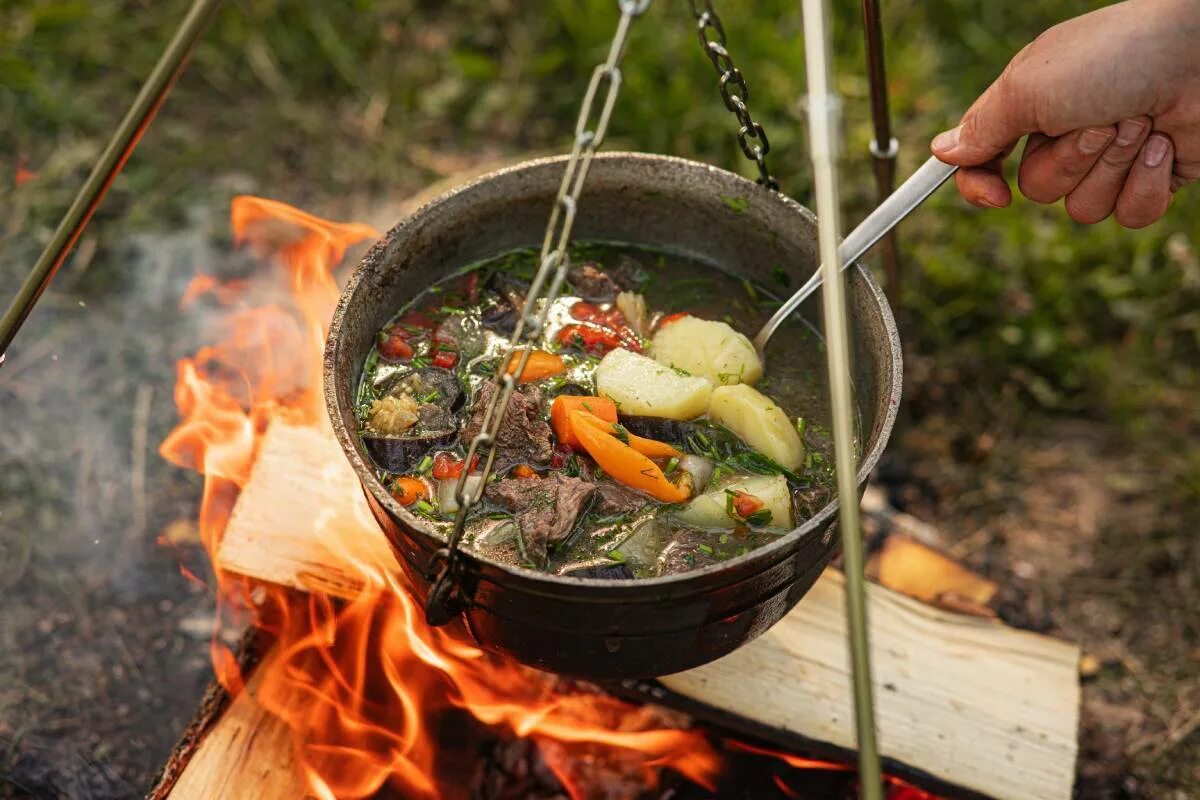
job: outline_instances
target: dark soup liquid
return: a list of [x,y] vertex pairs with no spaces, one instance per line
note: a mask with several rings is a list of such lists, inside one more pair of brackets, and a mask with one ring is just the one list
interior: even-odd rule
[[[469,550],[494,560],[578,577],[639,578],[674,574],[733,558],[780,537],[816,513],[832,496],[831,446],[821,422],[826,418],[823,349],[814,329],[799,320],[776,336],[788,343],[786,357],[773,357],[767,373],[745,334],[754,332],[780,301],[768,290],[701,263],[667,253],[623,245],[584,243],[573,246],[569,277],[525,366],[498,434],[497,456],[480,504],[471,509],[463,542]],[[359,431],[384,483],[400,503],[448,533],[457,509],[454,488],[465,469],[469,494],[479,485],[479,465],[463,463],[468,444],[479,430],[500,369],[517,370],[501,363],[539,259],[536,250],[522,248],[479,264],[426,290],[384,327],[366,363],[358,399]],[[781,270],[778,289],[788,289]]]

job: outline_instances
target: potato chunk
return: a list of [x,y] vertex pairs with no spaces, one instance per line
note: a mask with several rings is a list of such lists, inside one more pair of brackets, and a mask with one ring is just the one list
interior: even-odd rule
[[659,362],[708,379],[718,386],[742,383],[753,384],[762,376],[762,363],[751,341],[725,322],[687,316],[671,322],[657,332],[650,343],[650,354]]
[[614,401],[620,413],[683,420],[694,418],[704,413],[708,407],[713,385],[705,378],[683,375],[647,357],[619,347],[606,354],[597,367],[594,374],[597,393]]
[[712,420],[728,428],[744,440],[749,446],[785,467],[794,470],[801,466],[805,458],[805,447],[798,433],[785,412],[772,400],[753,388],[744,384],[721,386],[713,390],[710,401],[709,415]]
[[674,514],[674,518],[683,523],[700,527],[732,529],[738,521],[729,513],[728,491],[744,492],[757,498],[763,502],[763,509],[770,512],[771,518],[765,527],[791,529],[794,525],[790,487],[783,475],[751,476],[737,478],[725,483],[721,487],[698,496]]

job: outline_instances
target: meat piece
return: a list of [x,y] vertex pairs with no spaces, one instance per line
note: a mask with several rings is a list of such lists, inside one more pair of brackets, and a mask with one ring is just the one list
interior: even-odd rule
[[617,265],[608,271],[610,276],[621,289],[627,291],[634,291],[640,288],[647,278],[641,263],[625,254],[619,257]]
[[[542,395],[535,387],[513,392],[497,434],[497,458],[507,464],[517,462],[543,464],[548,463],[552,455],[551,430],[548,424],[542,417]],[[496,385],[489,380],[480,387],[479,395],[473,407],[471,418],[464,432],[464,441],[469,442],[479,433],[487,408],[496,389]]]
[[545,566],[549,546],[565,539],[572,529],[584,506],[596,490],[595,485],[579,479],[555,473],[543,478],[502,479],[486,489],[488,499],[514,513],[518,523],[527,556],[539,567]]
[[621,286],[608,274],[600,269],[594,263],[586,263],[570,270],[567,277],[569,282],[579,296],[590,302],[613,302],[621,290]]
[[681,573],[715,564],[718,560],[711,542],[713,536],[706,532],[690,530],[677,532],[672,539],[663,549],[658,560],[659,574],[663,576]]
[[618,484],[605,482],[598,484],[596,501],[594,509],[597,513],[604,515],[615,515],[629,513],[642,508],[651,502],[651,498],[633,488]]

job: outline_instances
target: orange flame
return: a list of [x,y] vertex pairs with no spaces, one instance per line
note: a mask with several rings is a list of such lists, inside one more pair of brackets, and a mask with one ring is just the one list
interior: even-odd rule
[[[361,564],[364,589],[348,603],[317,593],[300,599],[279,587],[263,586],[267,602],[247,603],[248,582],[214,568],[221,612],[235,615],[256,607],[256,623],[276,633],[278,657],[263,664],[258,701],[291,727],[297,759],[313,795],[324,800],[367,797],[386,784],[412,798],[458,796],[467,792],[467,781],[452,763],[460,725],[443,734],[445,720],[466,714],[488,729],[536,741],[547,764],[575,800],[591,796],[602,781],[606,797],[631,797],[656,784],[661,769],[670,769],[712,789],[722,762],[703,734],[658,709],[636,707],[484,652],[443,629],[429,629],[411,595],[396,579],[345,551],[348,563]],[[205,475],[199,522],[201,541],[214,558],[238,493],[248,479],[263,432],[276,419],[327,430],[320,394],[320,358],[338,291],[333,271],[350,247],[380,235],[368,225],[331,223],[279,202],[240,196],[233,201],[232,222],[237,241],[280,264],[288,278],[287,292],[202,275],[185,292],[185,306],[210,298],[223,311],[213,333],[217,341],[178,363],[175,399],[182,420],[160,447],[164,458]],[[213,637],[213,660],[219,679],[234,692],[242,685],[233,654]],[[363,536],[344,535],[330,538],[347,546]]]

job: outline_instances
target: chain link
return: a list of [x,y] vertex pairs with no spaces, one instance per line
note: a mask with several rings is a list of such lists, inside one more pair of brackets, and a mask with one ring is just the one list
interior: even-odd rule
[[[617,0],[621,15],[606,60],[593,70],[576,123],[574,142],[551,213],[542,245],[539,265],[497,375],[497,387],[485,411],[479,432],[470,443],[463,463],[470,465],[480,451],[486,448],[486,455],[475,486],[468,492],[469,468],[462,470],[453,493],[459,507],[446,546],[435,552],[428,576],[433,582],[426,604],[426,619],[433,625],[445,624],[458,613],[454,607],[461,597],[461,563],[459,546],[470,509],[480,501],[495,460],[497,435],[516,385],[515,375],[521,375],[544,327],[553,301],[557,297],[569,266],[568,247],[580,196],[595,151],[603,141],[621,85],[620,62],[623,56],[632,20],[648,8],[651,0]],[[603,87],[604,97],[593,125],[593,107]]]
[[777,191],[780,187],[774,177],[769,174],[765,159],[770,149],[769,141],[762,125],[753,119],[748,107],[749,90],[743,75],[734,63],[726,48],[726,35],[720,19],[713,7],[711,0],[689,0],[691,11],[697,22],[697,32],[700,43],[719,76],[720,93],[727,109],[734,114],[741,126],[737,134],[738,143],[746,158],[755,162],[759,171],[758,183]]

